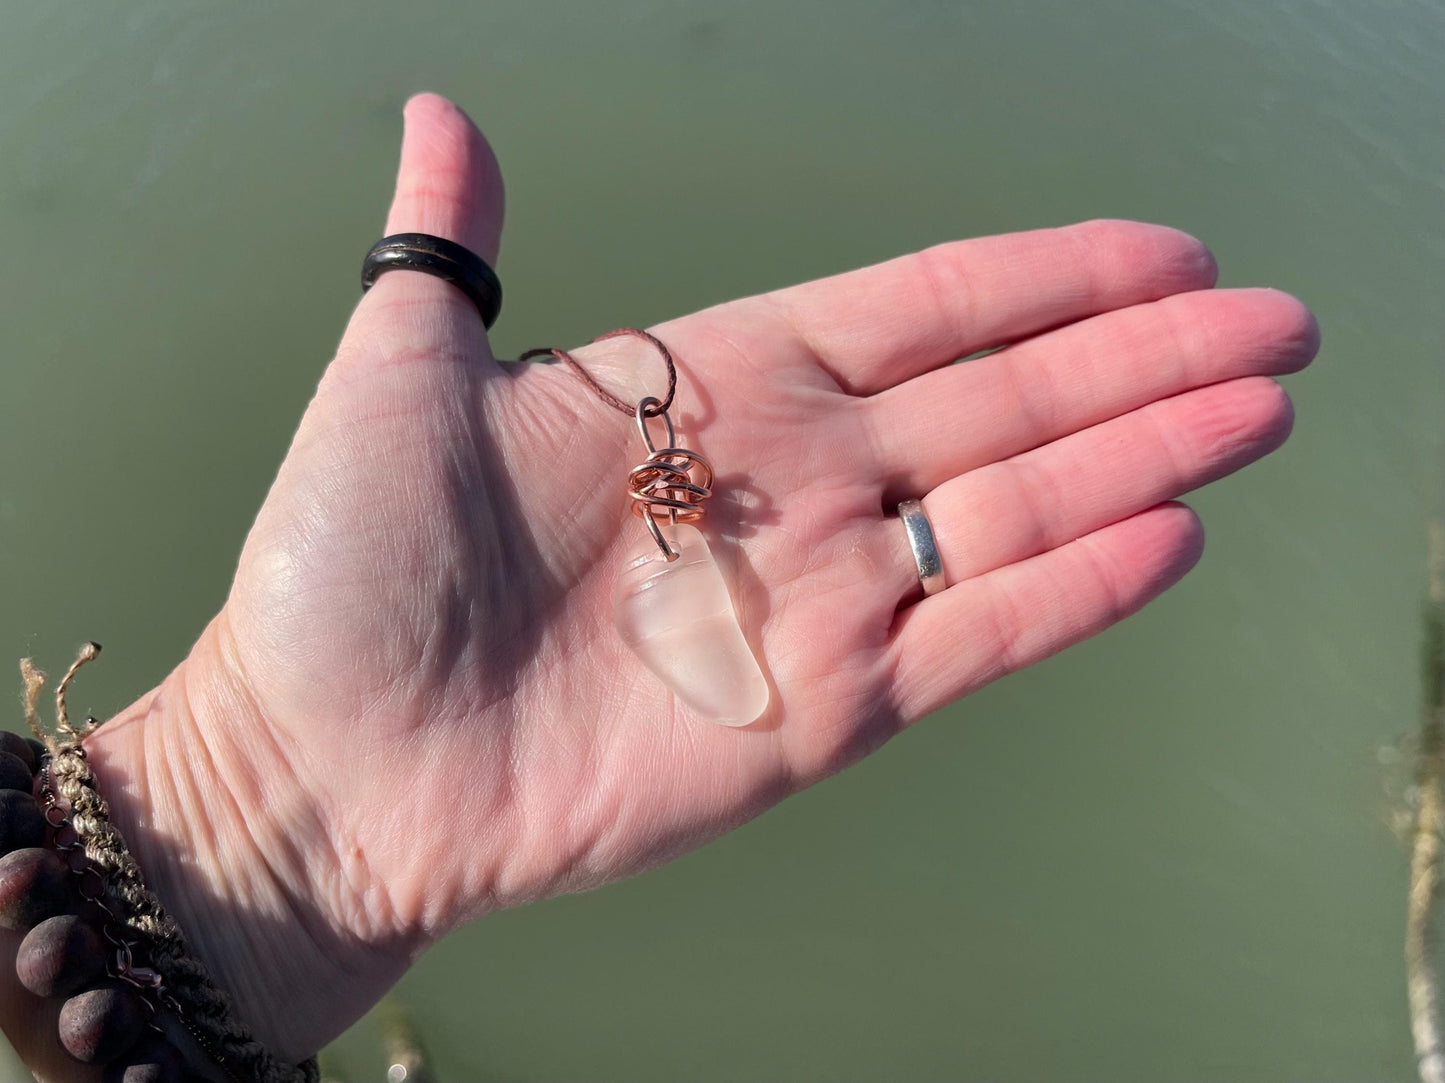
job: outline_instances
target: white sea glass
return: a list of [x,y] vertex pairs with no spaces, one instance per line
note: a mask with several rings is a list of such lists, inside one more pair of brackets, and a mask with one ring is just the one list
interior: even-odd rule
[[620,569],[615,586],[615,620],[619,633],[646,666],[694,712],[710,721],[729,726],[744,726],[756,720],[768,706],[769,688],[740,626],[727,586],[703,534],[689,523],[663,524],[664,537],[680,556],[669,563],[645,530]]

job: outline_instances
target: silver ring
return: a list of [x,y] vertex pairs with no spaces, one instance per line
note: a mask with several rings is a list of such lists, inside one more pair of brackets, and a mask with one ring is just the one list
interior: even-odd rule
[[945,588],[941,558],[930,523],[919,500],[904,500],[898,506],[898,514],[907,532],[909,543],[917,566],[918,574],[925,596],[937,594]]

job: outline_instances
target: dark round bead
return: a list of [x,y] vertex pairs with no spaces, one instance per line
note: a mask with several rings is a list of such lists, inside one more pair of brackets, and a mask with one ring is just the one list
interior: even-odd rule
[[38,847],[30,847],[13,851],[0,858],[0,927],[16,931],[27,931],[43,921],[68,909],[73,900],[70,869],[56,852]]
[[73,913],[46,918],[28,932],[19,946],[15,965],[17,977],[28,990],[40,997],[67,997],[94,980],[106,966],[106,947],[100,935],[90,923]]
[[102,1076],[103,1083],[182,1083],[191,1077],[187,1074],[187,1065],[182,1054],[166,1041],[157,1037],[147,1037],[143,1041],[107,1066]]
[[0,750],[0,789],[14,790],[28,795],[32,792],[34,785],[34,773],[20,757],[8,751]]
[[9,789],[0,789],[0,854],[23,848],[39,846],[44,842],[46,824],[42,813],[30,793]]
[[17,757],[32,774],[36,771],[39,761],[32,746],[36,743],[8,730],[0,730],[0,751],[6,752]]
[[36,768],[38,770],[43,760],[48,754],[48,750],[44,744],[33,738],[24,738],[25,744],[30,748],[35,760]]
[[129,1049],[140,1036],[147,1019],[147,1011],[139,995],[133,987],[116,980],[110,980],[66,999],[60,1010],[58,1031],[61,1043],[71,1055],[82,1062],[103,1064],[114,1060]]

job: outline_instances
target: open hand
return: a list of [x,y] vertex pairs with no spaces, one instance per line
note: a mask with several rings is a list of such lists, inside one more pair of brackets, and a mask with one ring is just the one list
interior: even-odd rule
[[[415,272],[386,273],[359,304],[246,543],[229,600],[173,675],[89,740],[93,766],[150,881],[257,1035],[291,1060],[313,1052],[361,1015],[432,941],[489,910],[610,882],[689,850],[854,761],[938,707],[1119,621],[1182,577],[1201,553],[1201,525],[1175,498],[1273,451],[1290,431],[1291,404],[1272,376],[1302,368],[1317,349],[1314,321],[1297,300],[1269,290],[1213,291],[1214,261],[1201,243],[1171,229],[1128,222],[1098,223],[951,243],[860,271],[718,306],[653,328],[679,358],[678,433],[719,471],[705,523],[771,687],[771,708],[756,725],[734,730],[692,718],[621,643],[612,625],[612,577],[644,527],[627,511],[625,472],[640,459],[636,429],[562,366],[498,364],[471,303],[450,285]],[[495,265],[502,220],[501,174],[486,143],[455,105],[427,95],[410,102],[397,192],[385,232],[426,231],[461,242]],[[601,384],[629,401],[662,391],[663,367],[644,343],[625,337],[574,351]],[[895,504],[920,496],[944,556],[947,591],[924,600]],[[30,1063],[58,1065],[36,1011],[11,978],[0,990],[6,1024]]]

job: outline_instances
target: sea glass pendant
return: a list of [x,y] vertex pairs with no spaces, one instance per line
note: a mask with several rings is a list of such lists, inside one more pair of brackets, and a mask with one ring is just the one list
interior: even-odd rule
[[[770,701],[767,683],[741,628],[725,579],[702,532],[692,524],[703,516],[702,503],[711,493],[713,471],[702,455],[678,446],[671,422],[658,399],[646,397],[637,406],[635,418],[649,457],[628,474],[633,509],[648,529],[629,552],[614,586],[614,615],[619,634],[644,664],[693,712],[710,721],[729,726],[746,726],[761,716]],[[659,418],[666,430],[666,445],[657,448],[648,430],[648,420]]]
[[644,535],[630,552],[617,578],[615,590],[615,619],[619,634],[645,665],[694,712],[707,720],[730,726],[744,726],[756,720],[767,707],[770,691],[739,623],[725,580],[701,530],[687,522],[664,525],[661,530],[678,558],[669,562],[651,537]]

